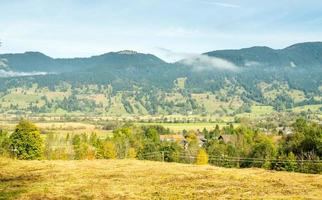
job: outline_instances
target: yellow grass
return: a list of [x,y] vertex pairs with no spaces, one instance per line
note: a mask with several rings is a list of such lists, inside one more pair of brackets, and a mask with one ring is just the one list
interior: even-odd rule
[[125,160],[104,160],[82,161],[16,161],[5,159],[0,159],[0,196],[4,199],[321,199],[322,193],[322,175],[314,175],[295,173],[268,171],[261,169],[232,169],[209,166],[201,166],[172,163],[164,163],[147,161]]

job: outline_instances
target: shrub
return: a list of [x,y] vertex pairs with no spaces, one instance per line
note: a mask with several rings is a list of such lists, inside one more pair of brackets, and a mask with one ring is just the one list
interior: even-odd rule
[[127,157],[131,159],[135,159],[137,155],[137,153],[135,149],[136,148],[129,148],[129,149]]
[[297,168],[296,156],[292,153],[294,152],[291,152],[288,154],[287,161],[285,164],[285,169],[288,171],[295,171]]
[[167,162],[179,162],[180,158],[180,154],[182,151],[182,147],[178,144],[175,142],[162,142],[161,145],[160,151],[163,152],[163,160]]
[[69,158],[69,156],[66,148],[62,147],[58,148],[53,150],[51,159],[56,160],[68,160]]
[[[92,159],[93,155],[92,155],[93,153],[91,147],[87,144],[88,143],[82,142],[78,145],[74,145],[74,150],[75,156],[73,157],[77,160],[88,159]],[[94,156],[95,158],[95,154],[94,152]]]
[[0,130],[0,156],[8,156],[9,154],[9,137],[7,133],[8,132],[6,132],[2,130]]
[[114,143],[113,143],[110,141],[106,141],[103,145],[103,152],[104,150],[103,154],[104,158],[109,159],[115,159],[117,154],[116,153],[116,149]]
[[196,163],[198,165],[204,165],[208,164],[208,155],[205,150],[206,149],[200,149],[197,156]]
[[36,159],[40,159],[42,155],[43,151],[43,142],[40,136],[40,132],[38,129],[32,122],[22,119],[16,127],[14,132],[11,135],[9,139],[10,145],[10,149],[12,150],[13,156],[19,159],[24,159],[29,160]]

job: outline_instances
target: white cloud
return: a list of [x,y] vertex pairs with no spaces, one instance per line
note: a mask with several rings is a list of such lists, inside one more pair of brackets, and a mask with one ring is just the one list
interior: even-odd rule
[[0,77],[17,77],[26,76],[41,75],[45,75],[49,73],[44,72],[20,72],[10,71],[0,70]]
[[245,61],[245,64],[243,64],[247,67],[254,67],[262,65],[261,64],[261,63],[254,61]]
[[215,57],[211,57],[206,55],[200,55],[192,57],[179,61],[182,63],[189,66],[192,66],[194,70],[199,71],[205,71],[217,69],[221,70],[238,71],[239,71],[239,67],[232,63],[224,59],[219,58]]
[[7,59],[0,59],[0,69],[3,68],[4,69],[8,68],[7,61]]
[[156,48],[159,52],[159,54],[163,54],[163,58],[166,58],[166,60],[177,61],[185,65],[191,66],[193,70],[198,71],[206,71],[218,69],[221,70],[238,71],[241,69],[233,63],[221,58],[213,57],[207,55],[195,53],[179,52],[175,52],[171,50],[161,47],[156,47]]
[[155,53],[163,59],[164,59],[169,62],[174,62],[187,58],[197,56],[200,54],[196,53],[191,53],[179,52],[175,52],[169,49],[161,47],[157,47],[155,48],[156,52]]

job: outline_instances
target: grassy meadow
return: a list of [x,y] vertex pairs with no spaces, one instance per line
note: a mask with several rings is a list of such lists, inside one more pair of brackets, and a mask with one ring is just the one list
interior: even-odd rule
[[[39,122],[34,124],[41,130],[47,133],[51,133],[56,134],[61,136],[65,136],[68,134],[74,135],[75,134],[82,134],[84,133],[89,135],[92,133],[96,133],[96,135],[102,138],[106,138],[106,136],[110,136],[112,134],[112,130],[105,130],[90,123],[74,122]],[[17,124],[17,123],[2,121],[0,123],[0,129],[7,130],[10,132],[12,132]],[[46,137],[46,134],[42,135]]]
[[[217,125],[221,128],[228,125],[226,124],[228,123],[135,123],[138,125],[147,125],[145,126],[152,125],[158,125],[168,128],[172,131],[177,132],[181,132],[184,130],[191,131],[189,130],[196,131],[198,130],[201,131],[205,128],[208,130],[212,130],[215,129],[216,125]],[[236,127],[240,124],[236,123],[234,123],[232,124]]]
[[222,168],[211,166],[205,166],[189,165],[174,163],[165,163],[149,161],[127,160],[95,160],[91,161],[87,160],[79,161],[21,161],[6,159],[0,159],[0,199],[319,199],[322,195],[322,175],[314,175],[295,173],[269,171],[262,169],[236,169]]

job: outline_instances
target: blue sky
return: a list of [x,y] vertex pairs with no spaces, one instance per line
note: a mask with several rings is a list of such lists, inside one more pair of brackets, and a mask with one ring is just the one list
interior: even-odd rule
[[168,61],[179,59],[186,54],[207,52],[213,50],[239,48],[254,46],[269,46],[275,48],[283,48],[294,43],[309,41],[322,41],[322,0],[273,0],[269,1],[253,0],[122,0],[38,0],[0,0],[0,38],[3,44],[0,49],[0,53],[32,51],[40,51],[53,57],[74,57],[87,56],[128,49],[146,53],[153,53]]

